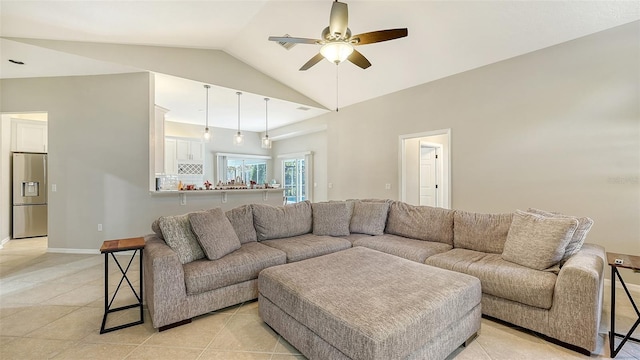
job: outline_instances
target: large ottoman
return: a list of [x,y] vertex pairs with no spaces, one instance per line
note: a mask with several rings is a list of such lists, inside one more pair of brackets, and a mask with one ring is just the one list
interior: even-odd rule
[[475,277],[433,267],[362,247],[350,249],[298,262],[266,268],[259,274],[259,312],[263,320],[308,358],[325,360],[342,359],[443,359],[468,340],[473,339],[480,327],[481,315],[481,282]]

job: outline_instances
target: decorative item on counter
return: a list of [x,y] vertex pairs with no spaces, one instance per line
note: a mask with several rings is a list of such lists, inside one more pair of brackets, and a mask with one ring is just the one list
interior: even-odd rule
[[212,184],[207,180],[208,181],[205,181],[203,185],[205,186],[206,190],[211,190],[211,188]]
[[178,184],[178,190],[182,191],[183,189],[183,185],[182,181],[179,181]]

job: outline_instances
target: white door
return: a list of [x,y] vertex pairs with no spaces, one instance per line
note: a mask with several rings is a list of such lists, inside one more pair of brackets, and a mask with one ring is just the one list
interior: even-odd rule
[[437,207],[437,186],[436,181],[437,177],[436,170],[436,148],[432,147],[422,146],[420,148],[420,179],[419,183],[420,189],[419,193],[420,195],[420,205]]

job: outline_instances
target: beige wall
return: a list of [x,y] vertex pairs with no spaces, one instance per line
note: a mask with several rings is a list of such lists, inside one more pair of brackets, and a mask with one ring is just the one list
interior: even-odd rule
[[[313,120],[328,123],[327,182],[335,185],[327,191],[329,200],[364,197],[398,199],[398,139],[400,135],[451,128],[452,186],[452,208],[483,212],[506,212],[533,207],[592,217],[596,221],[587,241],[605,246],[607,250],[640,255],[640,108],[640,48],[640,21],[579,39],[348,107]],[[392,190],[384,190],[384,183],[392,183]]]
[[2,115],[0,118],[0,200],[0,247],[2,243],[9,240],[11,228],[10,218],[12,203],[11,180],[11,154],[10,150],[11,136],[11,119],[9,115]]

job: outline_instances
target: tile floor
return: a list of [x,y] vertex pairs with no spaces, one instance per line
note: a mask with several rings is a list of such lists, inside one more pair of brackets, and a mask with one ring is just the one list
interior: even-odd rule
[[[200,359],[242,359],[287,360],[304,359],[296,350],[260,320],[257,310],[257,301],[249,302],[196,318],[192,323],[160,333],[153,329],[147,313],[145,324],[99,335],[104,303],[104,257],[100,255],[54,254],[46,252],[46,238],[9,241],[0,252],[0,359]],[[533,334],[483,319],[480,336],[468,347],[459,349],[451,355],[449,359],[583,359],[588,357],[548,342]],[[634,320],[634,311],[621,291],[617,309],[618,332],[630,327]],[[603,313],[599,348],[591,358],[609,358],[607,333],[609,312],[607,304]],[[137,309],[110,314],[107,327],[134,320],[139,313]],[[629,342],[615,359],[640,359],[640,344]],[[133,298],[130,291],[121,291],[114,302],[115,306],[131,303]],[[110,265],[110,288],[114,290],[119,280],[117,267]],[[136,258],[130,271],[134,286],[138,284],[138,263]],[[640,338],[640,328],[635,333],[635,337]],[[609,302],[606,289],[605,303]]]

